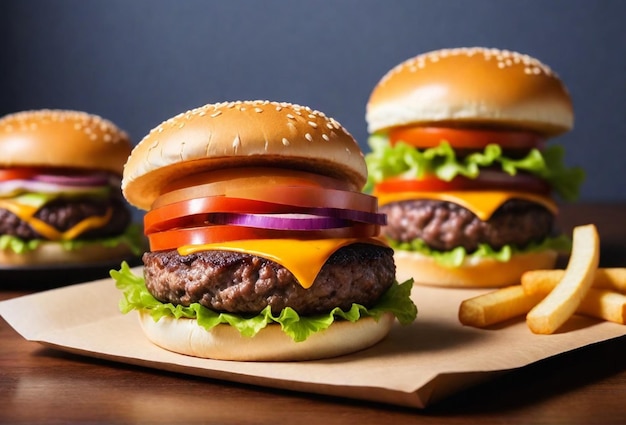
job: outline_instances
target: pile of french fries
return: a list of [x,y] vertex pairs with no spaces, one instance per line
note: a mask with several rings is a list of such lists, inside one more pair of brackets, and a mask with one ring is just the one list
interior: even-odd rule
[[528,271],[522,276],[520,284],[499,289],[462,301],[459,310],[459,319],[462,324],[477,327],[486,327],[516,317],[526,315],[526,323],[532,332],[538,334],[553,334],[574,314],[581,314],[621,324],[626,324],[626,268],[598,268],[600,252],[600,245],[597,228],[592,224],[574,227],[572,251],[566,269]]

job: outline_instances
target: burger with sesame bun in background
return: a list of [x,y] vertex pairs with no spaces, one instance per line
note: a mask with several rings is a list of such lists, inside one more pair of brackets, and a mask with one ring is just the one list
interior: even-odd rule
[[121,195],[120,185],[123,168],[131,149],[127,134],[102,117],[81,112],[64,110],[34,110],[6,115],[0,119],[0,223],[0,268],[13,269],[92,264],[128,259],[143,249],[141,229],[131,223],[131,214]]
[[567,168],[563,161],[564,150],[561,146],[547,144],[549,139],[570,130],[573,124],[573,110],[570,97],[562,81],[544,64],[529,56],[505,50],[478,48],[460,48],[434,51],[409,59],[390,70],[375,87],[368,101],[366,115],[372,151],[366,155],[369,177],[366,189],[378,197],[382,212],[387,214],[388,222],[382,231],[394,249],[399,278],[413,277],[418,284],[464,287],[497,287],[517,283],[524,270],[553,268],[559,252],[569,250],[569,240],[555,231],[556,197],[570,202],[576,199],[585,174],[578,168]]
[[123,293],[121,312],[138,311],[142,328],[149,340],[167,350],[199,357],[228,360],[282,361],[326,358],[354,352],[376,344],[387,335],[396,317],[403,325],[413,322],[417,311],[410,297],[412,282],[397,283],[392,249],[378,236],[386,217],[378,212],[376,198],[361,192],[367,172],[363,154],[355,140],[337,121],[305,106],[265,101],[242,101],[206,105],[176,116],[156,127],[135,147],[125,166],[121,190],[129,203],[146,210],[144,228],[151,250],[143,255],[143,276],[136,275],[126,264],[110,273]]

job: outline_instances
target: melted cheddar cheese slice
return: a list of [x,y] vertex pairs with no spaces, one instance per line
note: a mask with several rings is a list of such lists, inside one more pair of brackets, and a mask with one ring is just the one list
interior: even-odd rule
[[488,220],[499,207],[505,202],[511,199],[521,199],[531,201],[539,204],[545,207],[555,215],[558,210],[557,205],[551,198],[524,192],[506,191],[451,191],[449,192],[414,192],[380,193],[377,194],[380,206],[394,202],[411,200],[416,199],[428,199],[455,203],[471,211],[479,218],[484,221]]
[[310,288],[322,267],[333,253],[340,248],[355,243],[368,243],[377,245],[388,246],[379,238],[351,238],[311,240],[279,239],[244,240],[198,245],[188,245],[178,248],[178,253],[183,256],[200,251],[213,250],[225,250],[252,254],[276,262],[289,270],[304,288]]

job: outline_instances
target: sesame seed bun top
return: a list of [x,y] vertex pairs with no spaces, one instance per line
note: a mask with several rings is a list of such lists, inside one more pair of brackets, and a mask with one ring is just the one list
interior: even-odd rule
[[556,135],[572,129],[573,123],[573,110],[571,100],[566,88],[557,75],[547,66],[536,59],[524,54],[503,50],[475,47],[437,50],[411,58],[391,69],[376,85],[367,104],[366,118],[370,134],[398,126],[443,123],[464,124],[509,127],[532,130],[547,135]]
[[167,184],[192,174],[228,168],[266,166],[313,172],[349,182],[353,190],[360,190],[365,183],[367,171],[362,152],[354,138],[335,120],[306,106],[266,101],[239,101],[206,105],[180,114],[166,121],[155,128],[135,147],[125,167],[121,190],[128,201],[139,208],[148,210]]
[[131,150],[131,146],[127,134],[109,121],[95,115],[77,111],[44,109],[14,113],[4,116],[0,120],[0,167],[57,167],[107,171],[120,175]]

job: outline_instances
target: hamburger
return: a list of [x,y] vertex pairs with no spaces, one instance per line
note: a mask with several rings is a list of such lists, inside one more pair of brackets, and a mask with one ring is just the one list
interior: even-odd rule
[[548,144],[550,139],[569,131],[573,125],[573,107],[568,91],[557,75],[546,65],[527,55],[504,50],[477,48],[459,48],[433,51],[407,60],[390,70],[375,86],[368,100],[366,113],[371,151],[366,156],[369,176],[366,190],[378,196],[381,212],[387,213],[388,221],[382,232],[394,249],[399,278],[413,277],[418,284],[464,287],[497,287],[517,283],[524,270],[554,268],[558,252],[569,250],[569,241],[555,229],[555,217],[558,212],[557,200],[574,201],[585,175],[580,168],[569,168],[564,165],[562,145]]
[[255,360],[274,361],[303,360],[337,356],[369,347],[387,336],[396,316],[401,323],[411,323],[417,311],[410,297],[411,281],[397,284],[392,250],[378,235],[386,216],[377,212],[377,199],[362,192],[367,172],[363,154],[355,140],[337,121],[307,107],[266,101],[240,101],[206,105],[177,115],[152,130],[133,150],[125,166],[122,184],[123,195],[133,205],[146,211],[143,228],[151,249],[143,255],[143,273],[137,274],[125,264],[110,273],[123,293],[121,312],[138,311],[142,329],[150,341],[167,350],[198,357],[242,361]]
[[120,185],[123,166],[131,150],[128,135],[110,122],[98,116],[76,111],[62,110],[38,110],[13,113],[0,118],[0,237],[0,265],[4,268],[15,268],[57,265],[81,265],[113,261],[118,262],[141,251],[143,238],[139,229],[131,223],[131,213],[121,195]]

